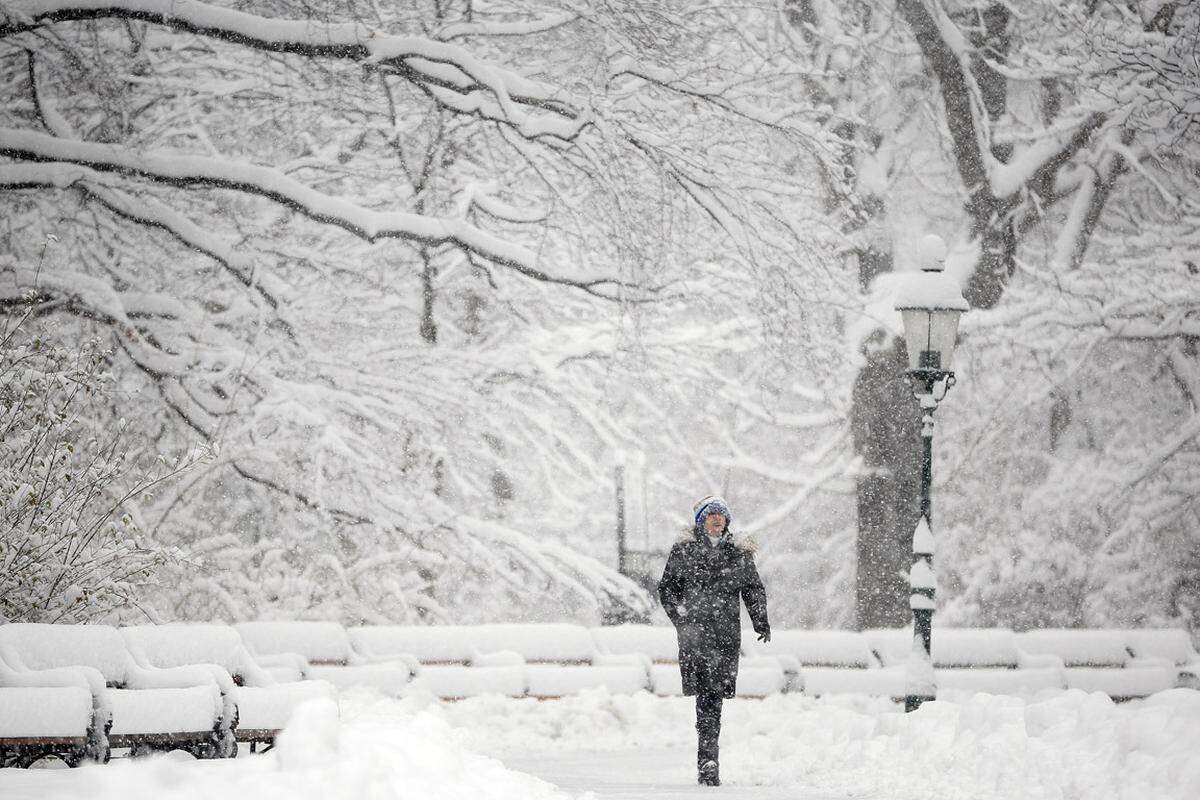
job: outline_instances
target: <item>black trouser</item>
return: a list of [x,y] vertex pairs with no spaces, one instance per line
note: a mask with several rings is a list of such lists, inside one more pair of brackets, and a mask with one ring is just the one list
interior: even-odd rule
[[725,681],[722,679],[726,671],[722,656],[722,651],[718,647],[713,647],[696,660],[697,675],[696,716],[696,726],[698,737],[697,761],[698,767],[709,761],[719,762],[719,741]]
[[702,686],[696,697],[696,726],[698,737],[697,766],[701,767],[708,761],[719,762],[719,741],[723,698],[720,686]]

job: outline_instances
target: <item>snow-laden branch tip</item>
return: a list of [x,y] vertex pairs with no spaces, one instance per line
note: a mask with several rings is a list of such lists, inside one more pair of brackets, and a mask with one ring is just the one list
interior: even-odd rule
[[509,21],[489,21],[453,22],[445,25],[435,32],[435,38],[444,41],[462,37],[481,36],[495,37],[504,36],[523,36],[550,31],[568,24],[580,18],[576,12],[561,12],[536,19]]
[[410,82],[430,88],[439,87],[463,98],[487,94],[492,102],[478,100],[473,106],[484,115],[517,128],[523,136],[571,139],[590,123],[589,115],[562,91],[499,66],[482,61],[458,45],[423,37],[386,35],[358,22],[320,22],[309,19],[273,19],[191,0],[12,0],[6,2],[0,27],[0,39],[60,22],[105,19],[140,20],[203,37],[218,39],[254,49],[313,57],[346,59],[387,69]]

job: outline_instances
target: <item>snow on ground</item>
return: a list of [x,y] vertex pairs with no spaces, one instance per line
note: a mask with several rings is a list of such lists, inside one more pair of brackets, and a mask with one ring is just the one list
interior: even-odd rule
[[72,770],[0,770],[0,797],[11,800],[52,797],[137,798],[286,798],[332,800],[366,798],[552,800],[589,797],[658,800],[697,797],[824,800],[828,798],[1061,800],[1065,798],[1182,800],[1200,797],[1200,762],[1192,756],[1200,734],[1200,692],[1180,689],[1118,706],[1099,693],[1049,692],[1027,699],[979,695],[956,702],[928,703],[915,714],[904,715],[891,702],[861,698],[819,700],[796,695],[727,702],[722,745],[722,789],[694,787],[692,709],[690,699],[611,695],[601,689],[557,701],[483,697],[445,704],[418,693],[393,701],[362,690],[342,694],[340,723],[329,705],[306,706],[275,752],[227,761],[199,762],[177,755]]
[[[722,737],[722,777],[726,784],[789,787],[803,796],[905,799],[969,798],[1200,798],[1200,761],[1194,758],[1195,743],[1200,740],[1200,692],[1182,689],[1164,692],[1146,700],[1117,705],[1100,693],[1049,691],[1028,699],[979,694],[956,702],[930,703],[908,716],[890,701],[860,697],[820,700],[797,695],[776,695],[763,700],[727,700]],[[589,693],[551,703],[475,697],[434,712],[466,733],[469,746],[545,777],[556,777],[555,761],[577,761],[580,754],[626,751],[631,758],[650,749],[670,749],[690,774],[694,756],[693,708],[690,699]],[[613,760],[599,757],[594,778],[601,779]],[[570,776],[564,788],[579,789],[578,776]],[[678,765],[663,763],[664,775]]]
[[240,756],[234,760],[197,761],[178,752],[139,760],[118,759],[107,765],[92,765],[73,770],[0,770],[0,796],[6,800],[44,800],[48,798],[88,798],[92,800],[284,800],[467,800],[565,800],[566,796],[540,779],[507,769],[499,761],[471,752],[461,744],[462,737],[435,714],[379,713],[338,720],[332,701],[313,701],[300,708],[277,748],[267,754]]

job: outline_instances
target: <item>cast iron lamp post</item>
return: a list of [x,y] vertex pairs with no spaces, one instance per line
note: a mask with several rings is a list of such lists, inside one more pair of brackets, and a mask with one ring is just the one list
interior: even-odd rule
[[921,517],[913,534],[913,563],[909,574],[911,607],[913,614],[913,639],[906,679],[906,711],[913,711],[926,700],[933,699],[936,690],[931,652],[931,631],[936,581],[933,566],[934,543],[931,512],[932,439],[934,427],[933,413],[955,381],[952,362],[960,315],[970,309],[956,281],[942,272],[947,247],[941,238],[931,234],[922,239],[920,251],[922,272],[908,277],[898,291],[895,306],[902,315],[909,363],[907,372],[922,413]]

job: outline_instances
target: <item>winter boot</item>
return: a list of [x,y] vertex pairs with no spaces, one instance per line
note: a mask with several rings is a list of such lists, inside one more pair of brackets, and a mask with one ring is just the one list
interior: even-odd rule
[[713,760],[708,760],[699,767],[698,781],[700,785],[711,786],[720,786],[719,773],[719,767],[717,762]]

